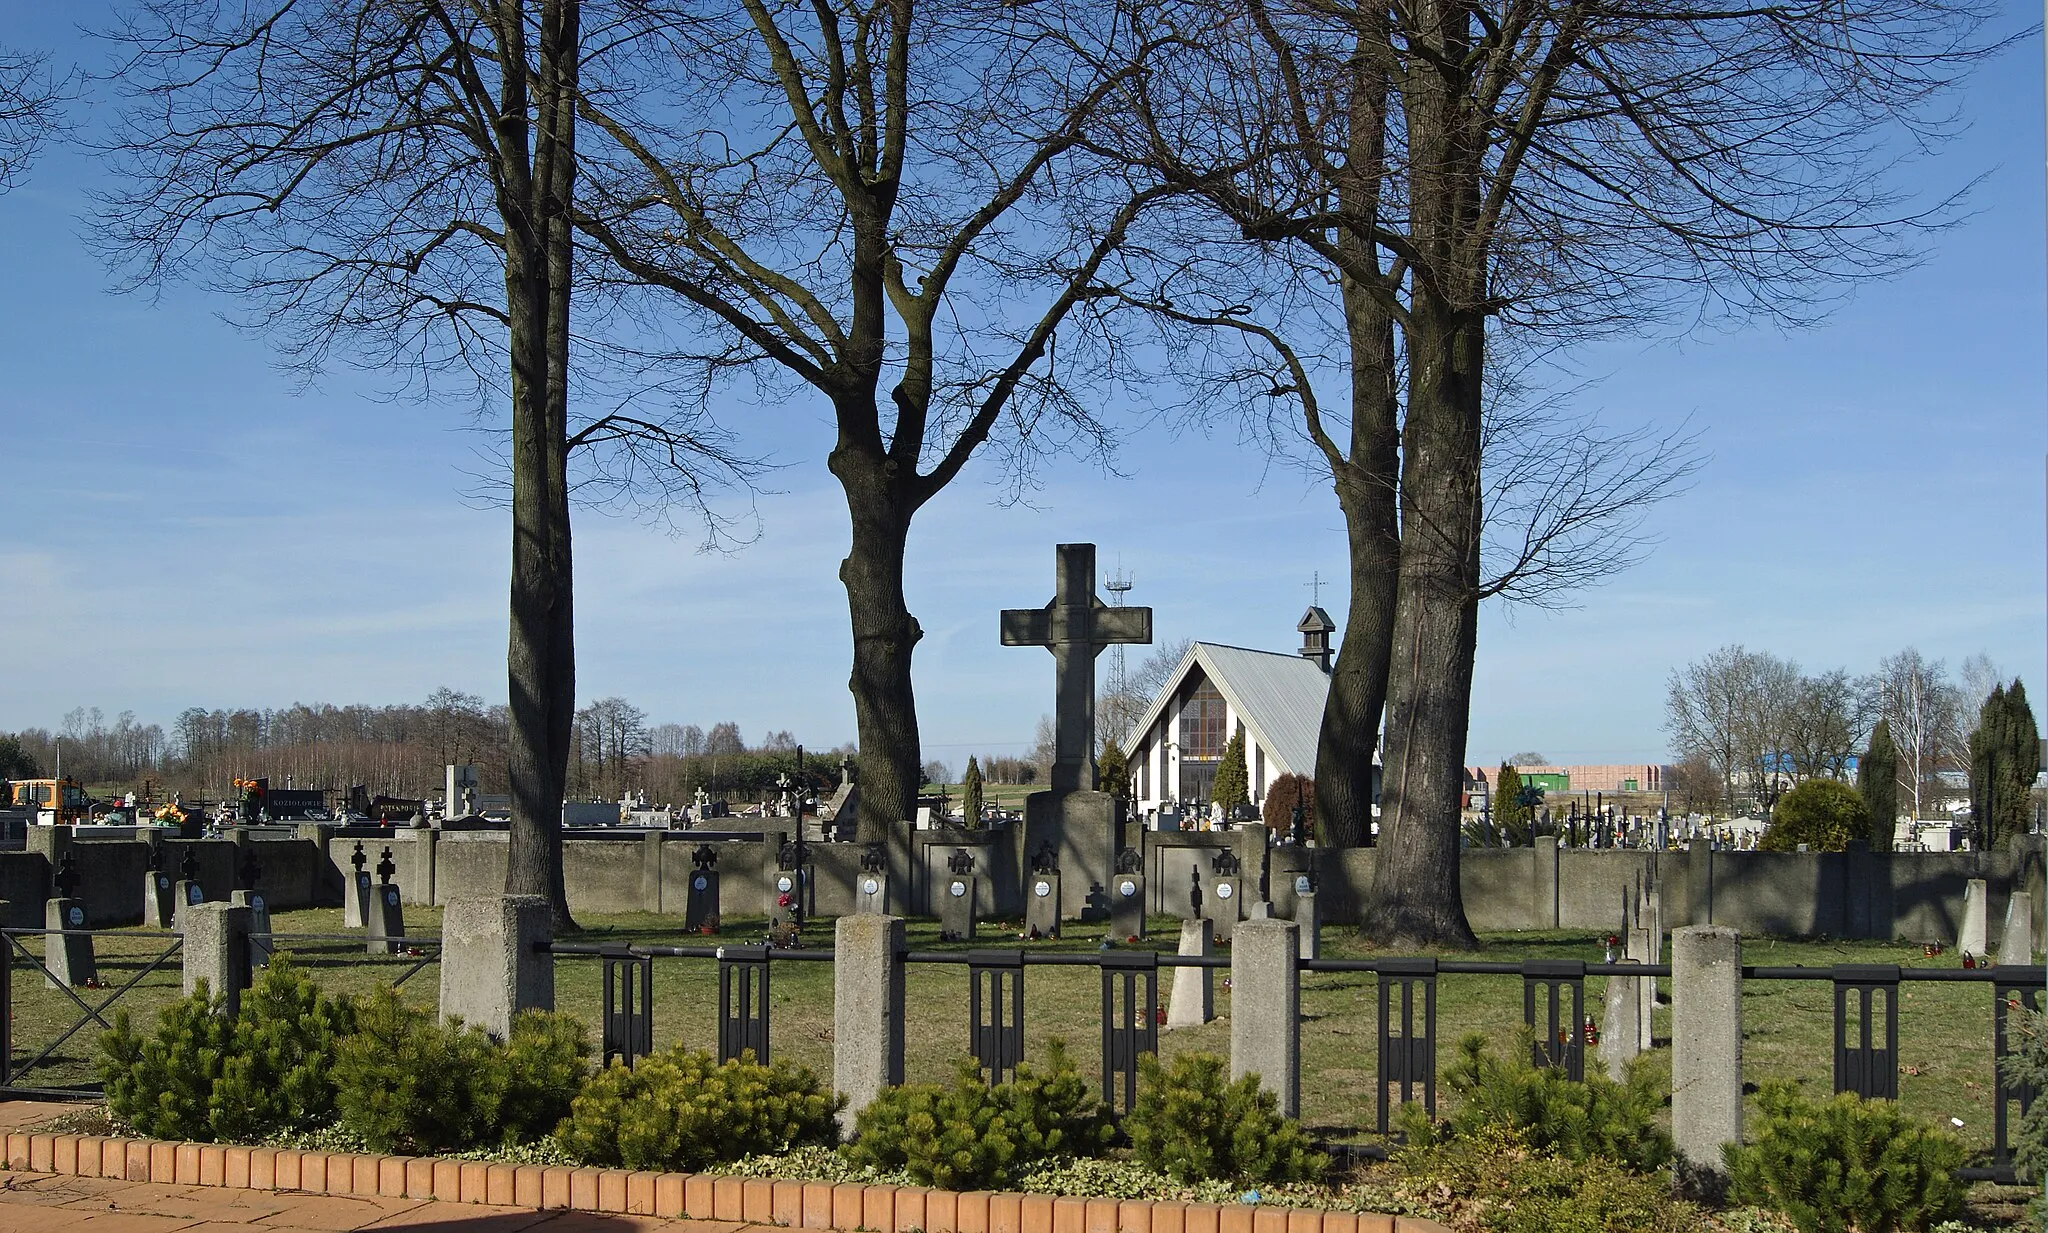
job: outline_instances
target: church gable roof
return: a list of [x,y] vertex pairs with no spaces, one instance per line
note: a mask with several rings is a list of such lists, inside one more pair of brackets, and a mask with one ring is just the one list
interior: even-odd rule
[[1148,733],[1197,667],[1224,697],[1251,736],[1277,765],[1276,772],[1312,775],[1329,678],[1315,663],[1305,657],[1196,641],[1150,705],[1135,730]]

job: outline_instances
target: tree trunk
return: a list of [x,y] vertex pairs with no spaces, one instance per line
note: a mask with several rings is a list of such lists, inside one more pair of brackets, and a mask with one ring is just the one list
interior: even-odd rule
[[1387,714],[1381,838],[1372,894],[1363,914],[1364,933],[1382,946],[1471,948],[1477,944],[1463,910],[1459,874],[1464,759],[1476,643],[1479,500],[1480,366],[1483,359],[1483,322],[1475,317],[1459,319],[1418,295],[1409,334],[1412,373],[1400,502],[1403,529]]
[[528,156],[528,102],[523,68],[527,43],[520,4],[509,5],[498,34],[506,82],[498,130],[501,160],[500,201],[506,224],[506,282],[511,370],[513,539],[508,658],[508,772],[512,804],[505,892],[548,897],[557,930],[572,928],[562,868],[562,816],[575,707],[572,561],[568,488],[567,378],[574,149],[574,97],[579,13],[575,0],[549,0],[542,7],[531,160]]
[[912,654],[923,631],[905,604],[903,566],[912,507],[900,484],[892,481],[893,459],[841,444],[829,461],[845,492],[851,518],[851,546],[839,572],[847,593],[853,641],[853,665],[849,685],[855,702],[859,753],[858,841],[884,842],[914,813],[921,763],[912,676]]
[[1316,768],[1317,816],[1322,842],[1338,849],[1370,843],[1373,755],[1379,743],[1380,721],[1386,698],[1400,556],[1398,502],[1399,431],[1393,386],[1393,349],[1390,316],[1386,308],[1348,277],[1343,283],[1352,366],[1352,444],[1347,465],[1335,469],[1335,488],[1345,519],[1350,570],[1349,603],[1320,728]]

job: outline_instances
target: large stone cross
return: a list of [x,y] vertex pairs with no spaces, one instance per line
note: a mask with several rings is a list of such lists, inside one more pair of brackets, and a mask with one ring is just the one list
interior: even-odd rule
[[1092,756],[1095,748],[1095,656],[1112,643],[1150,644],[1152,610],[1148,607],[1110,608],[1095,596],[1095,544],[1064,544],[1057,547],[1056,596],[1044,609],[1004,610],[1001,614],[1001,639],[1004,646],[1043,646],[1051,650],[1056,660],[1055,756],[1050,787],[1056,793],[1095,788]]

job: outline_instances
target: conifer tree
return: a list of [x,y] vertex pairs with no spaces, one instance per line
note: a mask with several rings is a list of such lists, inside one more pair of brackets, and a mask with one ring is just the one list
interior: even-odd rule
[[1858,762],[1857,790],[1865,805],[1870,821],[1869,838],[1871,851],[1892,851],[1897,809],[1897,781],[1898,755],[1890,733],[1889,722],[1881,719],[1872,731],[1868,747]]
[[1511,845],[1520,846],[1528,817],[1534,811],[1521,801],[1523,784],[1517,768],[1512,763],[1502,762],[1497,773],[1490,808],[1496,833],[1509,835]]
[[1987,851],[2026,831],[2031,804],[2030,791],[2039,770],[2039,732],[2021,683],[2016,677],[2010,688],[1996,685],[1980,711],[1979,725],[1969,738],[1970,770],[1969,774],[1973,824],[1979,846]]
[[970,755],[962,780],[963,814],[969,827],[978,824],[984,804],[984,780],[976,756]]
[[1121,800],[1129,796],[1130,784],[1130,774],[1127,759],[1115,737],[1105,737],[1104,745],[1097,762],[1097,790]]
[[1222,806],[1227,817],[1237,807],[1249,805],[1249,776],[1246,758],[1244,731],[1240,728],[1233,736],[1226,747],[1213,784],[1211,795],[1212,802]]

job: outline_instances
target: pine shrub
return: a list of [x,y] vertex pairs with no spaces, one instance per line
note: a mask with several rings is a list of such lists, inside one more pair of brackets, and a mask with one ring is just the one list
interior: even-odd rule
[[962,1060],[952,1084],[907,1084],[887,1089],[858,1114],[855,1139],[846,1152],[855,1163],[883,1170],[902,1170],[922,1185],[969,1191],[1008,1184],[1031,1164],[1053,1157],[1087,1157],[1105,1150],[1113,1134],[1113,1124],[1059,1041],[1052,1042],[1046,1066],[1020,1065],[1013,1081],[990,1086],[974,1061]]
[[1801,1233],[1893,1233],[1900,1230],[1924,1230],[1958,1214],[1965,1188],[1955,1175],[1964,1158],[1964,1147],[1953,1136],[1909,1118],[1892,1102],[1842,1094],[1820,1103],[1803,1098],[1790,1083],[1766,1082],[1756,1098],[1762,1119],[1749,1143],[1724,1147],[1732,1199],[1782,1212]]
[[1124,1125],[1138,1162],[1187,1183],[1213,1178],[1255,1183],[1313,1180],[1327,1169],[1328,1158],[1316,1150],[1298,1122],[1278,1115],[1276,1098],[1260,1086],[1257,1076],[1248,1075],[1226,1083],[1223,1058],[1203,1053],[1186,1053],[1164,1066],[1151,1053],[1140,1057],[1140,1089]]
[[719,1064],[708,1053],[677,1047],[642,1058],[631,1069],[618,1062],[589,1079],[556,1137],[570,1155],[590,1165],[656,1170],[690,1171],[752,1155],[783,1151],[795,1146],[826,1146],[838,1142],[836,1115],[845,1102],[827,1091],[810,1069],[781,1062],[768,1066],[754,1064],[751,1054]]
[[1535,1066],[1527,1034],[1502,1059],[1491,1050],[1486,1036],[1474,1033],[1460,1040],[1458,1057],[1443,1069],[1444,1083],[1456,1097],[1455,1110],[1442,1122],[1432,1123],[1417,1104],[1402,1106],[1402,1127],[1411,1143],[1426,1146],[1453,1139],[1472,1138],[1491,1126],[1512,1129],[1529,1148],[1575,1162],[1606,1158],[1638,1173],[1649,1174],[1669,1164],[1673,1150],[1671,1137],[1656,1124],[1663,1100],[1654,1074],[1638,1059],[1621,1082],[1594,1068],[1583,1082],[1569,1079],[1561,1069]]
[[[2027,1010],[2015,1001],[2008,1006],[2009,1053],[1999,1061],[1999,1077],[2009,1087],[2032,1085],[2039,1091],[2048,1091],[2048,1017]],[[2039,1185],[2048,1169],[2048,1099],[2036,1099],[2020,1120],[2012,1150],[2015,1169],[2020,1178],[2030,1185]]]
[[194,994],[162,1008],[154,1035],[138,1034],[125,1010],[118,1014],[113,1028],[101,1035],[97,1067],[112,1112],[137,1131],[154,1138],[224,1142],[254,1142],[268,1136],[306,1129],[332,1117],[336,1094],[331,1065],[337,1043],[353,1029],[354,1013],[349,1001],[327,997],[287,956],[279,953],[241,999],[239,1013],[231,1018],[224,1014],[224,1001],[202,985]]
[[341,1042],[333,1067],[341,1125],[377,1151],[417,1155],[527,1142],[551,1132],[566,1113],[587,1072],[589,1049],[586,1033],[574,1020],[549,1012],[527,1011],[515,1019],[510,1038],[501,1042],[482,1029],[405,1003],[393,989],[383,988],[358,1004],[356,1034]]

